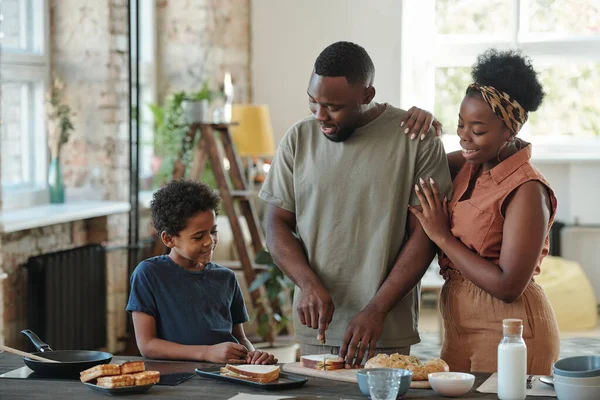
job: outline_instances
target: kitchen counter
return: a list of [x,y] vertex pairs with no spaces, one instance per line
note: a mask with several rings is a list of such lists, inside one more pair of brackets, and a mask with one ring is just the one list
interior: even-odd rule
[[[167,386],[155,385],[146,393],[123,396],[124,398],[155,399],[229,399],[239,393],[290,396],[300,396],[304,400],[308,400],[317,396],[326,399],[367,399],[359,390],[356,384],[312,378],[301,388],[274,392],[261,390],[246,386],[196,376],[176,386]],[[0,381],[0,399],[59,399],[63,400],[76,399],[106,399],[111,397],[104,394],[93,391],[78,381],[30,379],[2,379]],[[25,366],[21,358],[12,354],[0,353],[0,374]],[[475,388],[485,381],[489,374],[476,374],[476,381],[472,392],[461,398],[476,399],[497,399],[496,394],[483,394],[475,392]],[[440,399],[432,390],[418,389],[411,389],[402,399],[410,399],[421,398]],[[190,372],[197,368],[205,368],[215,365],[202,363],[188,363]],[[117,357],[112,360],[118,363],[125,360],[140,359],[136,357]],[[536,397],[530,399],[540,400],[556,398]]]

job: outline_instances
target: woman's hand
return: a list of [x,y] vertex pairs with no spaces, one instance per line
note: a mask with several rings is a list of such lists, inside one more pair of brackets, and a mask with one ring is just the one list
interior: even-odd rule
[[433,114],[425,110],[412,106],[407,112],[400,124],[400,128],[406,126],[404,133],[407,134],[411,133],[411,140],[419,136],[421,140],[425,139],[427,133],[432,126],[435,128],[437,137],[442,134],[442,124],[437,120]]
[[420,177],[420,188],[418,184],[415,185],[415,192],[421,204],[421,209],[413,206],[409,206],[409,210],[416,216],[425,231],[431,240],[439,246],[440,242],[444,240],[448,235],[452,235],[449,225],[449,218],[448,207],[446,198],[440,199],[440,195],[437,186],[432,178],[429,179],[429,185]]

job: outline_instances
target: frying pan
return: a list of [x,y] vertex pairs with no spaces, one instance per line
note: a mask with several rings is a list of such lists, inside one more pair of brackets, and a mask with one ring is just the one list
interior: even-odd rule
[[69,377],[78,376],[80,372],[97,365],[109,363],[114,355],[107,352],[82,350],[64,350],[54,351],[33,332],[27,329],[21,331],[33,344],[39,351],[31,354],[60,362],[56,363],[38,361],[28,357],[23,357],[25,364],[36,373],[46,376],[57,377]]

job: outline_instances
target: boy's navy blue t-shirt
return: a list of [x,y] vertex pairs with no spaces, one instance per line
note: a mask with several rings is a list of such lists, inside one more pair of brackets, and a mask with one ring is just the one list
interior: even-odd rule
[[249,320],[242,293],[235,275],[234,271],[212,263],[207,264],[201,272],[190,272],[176,264],[168,255],[151,258],[140,263],[133,272],[131,279],[131,292],[126,310],[130,312],[139,311],[156,318],[157,338],[186,345],[213,345],[225,342],[239,342],[232,334],[233,325],[243,323]]

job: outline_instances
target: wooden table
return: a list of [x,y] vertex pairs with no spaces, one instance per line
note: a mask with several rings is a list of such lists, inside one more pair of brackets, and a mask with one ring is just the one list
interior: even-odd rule
[[[368,397],[362,395],[356,384],[311,378],[302,388],[275,392],[261,390],[249,387],[196,376],[176,386],[164,386],[156,385],[146,393],[142,394],[129,395],[123,398],[156,399],[228,399],[240,393],[289,396],[297,396],[298,400],[317,399],[319,395],[323,399],[359,399],[364,400]],[[77,399],[108,399],[112,397],[93,391],[78,381],[29,379],[8,379],[0,378],[0,399],[58,399],[62,400]],[[21,357],[6,353],[0,353],[0,374],[22,367],[24,364]],[[483,394],[475,392],[475,388],[485,381],[489,374],[476,374],[476,381],[472,392],[461,398],[476,399],[497,399],[496,394]],[[402,399],[410,399],[421,398],[440,399],[432,390],[418,389],[411,389]],[[187,363],[183,366],[189,366],[189,371],[193,371],[196,367],[205,368],[215,364],[197,363]],[[126,360],[139,359],[135,357],[115,357],[114,361],[118,362]],[[536,397],[532,400],[552,399],[556,398]]]

